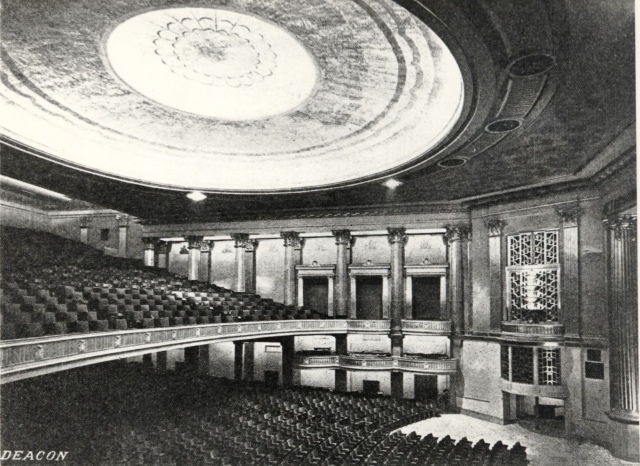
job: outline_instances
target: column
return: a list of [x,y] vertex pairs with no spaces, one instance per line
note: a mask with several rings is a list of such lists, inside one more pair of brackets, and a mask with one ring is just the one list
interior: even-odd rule
[[160,351],[156,353],[156,370],[159,372],[166,372],[167,370],[167,351]]
[[157,238],[148,237],[144,237],[142,240],[144,244],[144,263],[143,261],[145,267],[155,267],[155,252],[157,244]]
[[391,372],[391,396],[396,399],[403,399],[404,395],[404,378],[402,372]]
[[171,243],[160,241],[158,245],[158,268],[164,269],[168,269],[169,265],[169,256],[171,247]]
[[295,346],[295,337],[285,337],[281,339],[282,351],[282,382],[285,387],[293,385],[294,368]]
[[84,217],[80,218],[80,241],[83,243],[88,243],[88,234],[89,226],[91,222],[92,219],[89,217]]
[[246,287],[245,278],[245,250],[249,242],[249,235],[245,233],[235,233],[230,235],[235,242],[236,253],[235,270],[234,291],[239,292],[245,292]]
[[207,277],[200,277],[201,281],[205,281],[208,283],[212,283],[213,278],[213,261],[212,257],[213,253],[214,242],[210,240],[202,241],[201,254],[201,261],[202,259],[202,254],[205,253],[206,255],[206,271]]
[[402,324],[404,301],[404,248],[407,241],[407,236],[404,228],[388,228],[388,240],[391,247],[390,310],[391,330],[390,334],[391,344],[391,352],[392,356],[402,356],[403,349],[402,344],[403,337],[402,330]]
[[245,291],[248,293],[256,294],[257,285],[256,282],[256,254],[257,248],[259,243],[258,240],[251,240],[247,243],[247,247],[245,249]]
[[449,310],[449,317],[452,323],[452,332],[455,334],[461,334],[464,329],[464,312],[463,273],[462,266],[463,262],[462,251],[462,241],[467,241],[470,236],[470,228],[464,226],[460,227],[447,227],[445,238],[448,244],[448,252],[450,283]]
[[562,220],[562,257],[561,269],[562,275],[561,279],[562,313],[559,317],[558,321],[565,326],[565,335],[581,336],[580,281],[579,254],[579,222],[581,211],[578,207],[573,207],[568,209],[556,211]]
[[188,280],[199,280],[199,270],[201,251],[202,244],[203,240],[203,236],[187,236],[186,239],[188,243]]
[[253,381],[254,377],[255,345],[253,341],[248,341],[244,343],[243,367],[244,381]]
[[244,341],[234,341],[234,381],[242,381],[243,375],[243,353]]
[[503,271],[502,234],[507,222],[497,219],[493,219],[486,222],[486,225],[489,231],[489,276],[490,284],[489,297],[490,319],[490,328],[493,330],[500,330],[502,321],[508,320],[505,310],[503,299]]
[[332,233],[336,239],[337,251],[336,269],[334,283],[334,313],[337,318],[346,318],[348,314],[349,304],[349,281],[348,272],[349,258],[348,249],[351,243],[351,234],[349,230],[334,230]]
[[609,321],[610,377],[611,418],[619,422],[637,425],[639,420],[638,403],[638,317],[637,288],[637,216],[626,215],[605,221],[609,230],[608,240],[609,258]]
[[281,236],[284,240],[285,253],[284,276],[284,304],[292,306],[296,304],[296,271],[295,267],[297,262],[296,258],[297,254],[295,249],[299,249],[301,245],[301,240],[298,232],[289,231],[287,232],[281,232]]
[[116,218],[118,222],[119,231],[118,242],[118,257],[126,257],[127,255],[128,227],[129,228],[129,215],[117,215]]
[[210,374],[210,354],[212,350],[212,344],[208,344],[206,345],[197,346],[198,350],[198,372],[205,374]]

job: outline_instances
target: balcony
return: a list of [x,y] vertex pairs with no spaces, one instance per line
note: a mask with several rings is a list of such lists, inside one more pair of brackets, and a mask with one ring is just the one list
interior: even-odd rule
[[529,323],[514,321],[502,322],[501,329],[503,338],[511,340],[538,341],[557,341],[564,339],[564,325],[557,323]]
[[378,356],[372,355],[350,355],[346,356],[334,355],[319,355],[317,356],[305,355],[303,356],[296,356],[294,364],[298,369],[319,369],[323,368],[368,371],[395,371],[428,374],[449,375],[455,374],[457,370],[457,359],[427,359],[411,357]]
[[444,320],[440,321],[434,320],[425,321],[421,320],[402,320],[402,326],[403,334],[408,335],[430,335],[449,336],[451,333],[451,320]]

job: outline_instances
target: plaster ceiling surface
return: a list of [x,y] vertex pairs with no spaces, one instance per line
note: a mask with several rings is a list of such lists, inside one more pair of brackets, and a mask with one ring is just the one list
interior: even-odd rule
[[[45,2],[38,0],[4,0],[2,19],[2,60],[0,90],[0,140],[4,175],[155,222],[182,222],[263,214],[277,217],[285,212],[364,211],[368,208],[452,204],[536,186],[591,182],[588,174],[635,158],[635,49],[633,0],[526,0],[465,1],[429,0],[126,0],[72,0]],[[191,189],[205,190],[208,199],[194,204],[184,196]],[[382,182],[393,177],[402,184],[388,190]]]
[[444,42],[428,27],[402,7],[388,0],[235,1],[223,7],[212,1],[212,7],[175,5],[140,0],[128,2],[97,2],[90,0],[48,3],[31,1],[7,2],[3,33],[4,60],[7,67],[2,95],[4,111],[0,121],[4,134],[57,160],[103,175],[154,186],[228,192],[255,192],[315,189],[364,180],[412,162],[437,145],[452,129],[461,113],[464,95],[461,71]]

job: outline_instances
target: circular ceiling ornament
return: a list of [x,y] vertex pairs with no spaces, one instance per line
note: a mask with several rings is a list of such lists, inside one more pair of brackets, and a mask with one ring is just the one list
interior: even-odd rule
[[137,92],[158,103],[174,109],[210,118],[238,121],[262,119],[295,111],[311,97],[317,85],[319,71],[311,54],[297,39],[281,27],[255,16],[225,10],[208,8],[172,8],[146,12],[127,19],[115,27],[106,39],[105,50],[110,67],[120,79]]
[[485,127],[485,130],[490,133],[504,133],[513,131],[521,126],[522,122],[516,119],[503,119],[492,122]]
[[441,161],[437,163],[440,167],[447,168],[451,168],[461,166],[467,163],[467,159],[460,157],[452,157]]
[[148,186],[176,190],[242,194],[316,191],[382,180],[427,163],[446,146],[470,111],[473,99],[465,94],[462,70],[448,46],[425,22],[391,0],[318,0],[312,4],[303,0],[278,3],[248,0],[233,5],[242,11],[223,10],[215,0],[203,0],[200,7],[177,7],[172,0],[159,0],[158,9],[149,11],[146,0],[130,0],[113,5],[88,1],[82,12],[89,27],[78,29],[78,10],[57,1],[48,46],[40,47],[37,2],[16,2],[22,21],[11,21],[3,31],[4,67],[13,86],[5,89],[0,98],[14,107],[10,118],[0,118],[7,137],[59,163],[99,175]]
[[533,76],[547,72],[556,64],[555,56],[544,53],[536,53],[519,57],[511,61],[507,68],[508,71],[511,76],[520,78]]

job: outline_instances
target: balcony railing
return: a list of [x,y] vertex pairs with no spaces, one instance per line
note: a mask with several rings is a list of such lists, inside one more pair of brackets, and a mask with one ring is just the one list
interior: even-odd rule
[[451,335],[451,321],[447,320],[440,321],[432,320],[403,320],[402,325],[403,333],[407,334],[428,335]]
[[342,356],[336,355],[328,356],[324,355],[314,356],[304,355],[306,356],[296,356],[295,360],[295,364],[298,368],[305,369],[314,369],[325,368],[359,370],[392,370],[397,371],[447,375],[455,374],[457,370],[457,359],[424,359],[400,357],[383,357],[351,355],[347,356]]
[[502,322],[501,328],[503,336],[513,339],[538,340],[556,340],[564,338],[564,325],[556,323],[543,323],[533,324],[518,322],[506,322]]

